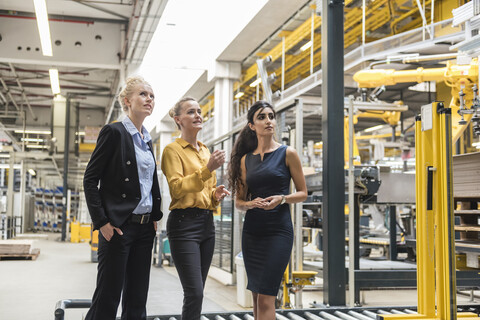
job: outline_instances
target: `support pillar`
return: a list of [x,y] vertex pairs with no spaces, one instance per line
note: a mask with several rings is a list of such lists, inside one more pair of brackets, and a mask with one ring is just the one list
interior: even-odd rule
[[241,77],[241,64],[239,63],[216,61],[214,67],[208,71],[208,75],[207,77],[208,81],[215,81],[215,88],[214,94],[215,98],[214,105],[214,114],[213,118],[214,124],[214,139],[229,133],[232,127],[233,117],[233,103],[234,99],[233,84]]
[[[159,136],[159,149],[163,152],[164,148],[170,143],[174,140],[172,135],[177,129],[177,128],[170,116],[166,115],[164,119],[161,120],[159,125],[157,125],[155,135]],[[159,230],[166,230],[167,214],[169,211],[169,207],[171,200],[168,183],[160,168],[160,165],[158,165],[157,170],[159,181],[160,190],[162,198],[161,209],[164,214],[164,218],[160,220],[160,224],[158,227]],[[157,163],[160,164],[162,157],[162,153],[156,155]],[[152,134],[152,139],[155,140],[154,136]]]
[[9,161],[8,177],[7,192],[7,210],[6,214],[7,218],[5,222],[5,231],[4,238],[6,239],[10,238],[10,232],[9,227],[12,225],[9,225],[9,219],[13,225],[13,219],[14,213],[14,173],[15,153],[11,151]]
[[343,23],[344,19],[343,0],[330,0],[322,2],[322,104],[323,108],[322,127],[323,153],[323,216],[324,248],[323,253],[324,304],[332,306],[342,306],[346,305],[345,290],[346,279],[345,272],[345,216],[344,212],[345,196],[344,147],[338,147],[344,145],[344,60],[344,30]]
[[26,218],[25,215],[25,207],[26,189],[27,179],[25,161],[21,159],[20,180],[20,199],[21,197],[20,206],[20,210],[19,214],[21,217],[21,222],[22,220],[21,226],[20,233],[24,233],[25,231]]
[[397,230],[396,210],[396,206],[394,205],[390,205],[389,208],[389,228],[390,232],[389,239],[390,237],[389,248],[389,252],[390,260],[392,261],[396,261],[397,259],[397,238],[397,234],[396,230]]
[[64,159],[63,182],[63,194],[62,201],[63,207],[62,216],[61,237],[61,241],[66,241],[66,233],[67,217],[67,205],[68,183],[68,173],[69,165],[68,167],[69,155],[69,145],[70,135],[69,137],[70,129],[70,115],[71,101],[71,97],[67,97],[66,105],[65,120],[65,130]]

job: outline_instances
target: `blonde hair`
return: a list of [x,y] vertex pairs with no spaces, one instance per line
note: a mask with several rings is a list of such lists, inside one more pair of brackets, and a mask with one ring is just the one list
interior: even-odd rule
[[[189,101],[193,101],[198,102],[192,97],[186,96],[179,100],[169,111],[169,115],[173,120],[175,116],[179,116],[181,112],[183,103]],[[175,124],[179,130],[181,129],[179,125],[175,122]]]
[[129,98],[133,92],[134,87],[139,84],[142,84],[147,85],[151,87],[151,86],[143,77],[139,76],[131,76],[126,79],[125,84],[118,96],[118,101],[122,107],[123,112],[128,112],[128,107],[125,103],[125,97]]

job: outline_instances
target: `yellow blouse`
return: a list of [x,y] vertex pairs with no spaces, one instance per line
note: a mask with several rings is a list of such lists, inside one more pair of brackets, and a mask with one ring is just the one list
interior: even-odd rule
[[216,178],[215,171],[211,172],[206,166],[210,157],[210,153],[207,147],[199,141],[199,151],[188,142],[181,138],[177,138],[175,141],[166,146],[163,152],[161,164],[161,168],[167,180],[172,200],[169,209],[171,210],[176,209],[195,208],[214,210],[219,203],[215,198]]

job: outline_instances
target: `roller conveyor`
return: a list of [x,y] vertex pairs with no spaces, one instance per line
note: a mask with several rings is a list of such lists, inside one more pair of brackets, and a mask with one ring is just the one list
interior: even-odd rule
[[[412,306],[396,306],[392,307],[356,307],[352,308],[346,307],[340,307],[300,309],[277,310],[276,320],[377,320],[377,315],[398,314],[416,314],[416,307]],[[254,318],[251,311],[241,311],[237,312],[228,312],[206,313],[202,315],[201,320],[253,320]],[[65,309],[72,308],[89,308],[91,300],[81,299],[78,300],[72,299],[70,300],[62,300],[57,303],[55,314],[55,320],[64,320]],[[457,312],[470,312],[480,314],[480,304],[473,304],[471,305],[465,305],[457,306]],[[180,320],[180,315],[158,315],[147,317],[148,320]]]
[[[371,308],[359,307],[355,308],[341,307],[289,310],[277,310],[276,320],[368,320],[377,319],[377,315],[396,314],[409,314],[416,313],[416,307],[409,306],[407,307],[398,306],[394,307],[383,307]],[[218,313],[204,313],[201,320],[253,320],[252,312],[244,312]],[[458,312],[472,312],[480,315],[480,305],[464,305],[458,307]],[[175,315],[161,315],[157,316],[149,316],[147,320],[179,320],[181,316]]]

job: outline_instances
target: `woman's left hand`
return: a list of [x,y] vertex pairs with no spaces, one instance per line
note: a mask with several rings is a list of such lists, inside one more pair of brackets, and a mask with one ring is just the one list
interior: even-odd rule
[[215,192],[215,196],[217,201],[219,201],[223,200],[224,197],[231,194],[225,187],[224,185],[220,185],[216,188]]
[[157,230],[157,221],[153,221],[154,229],[156,232]]
[[262,208],[265,210],[271,210],[278,206],[281,202],[282,200],[282,196],[280,195],[273,195],[275,196],[271,196],[264,199],[267,203],[268,204],[264,207]]

